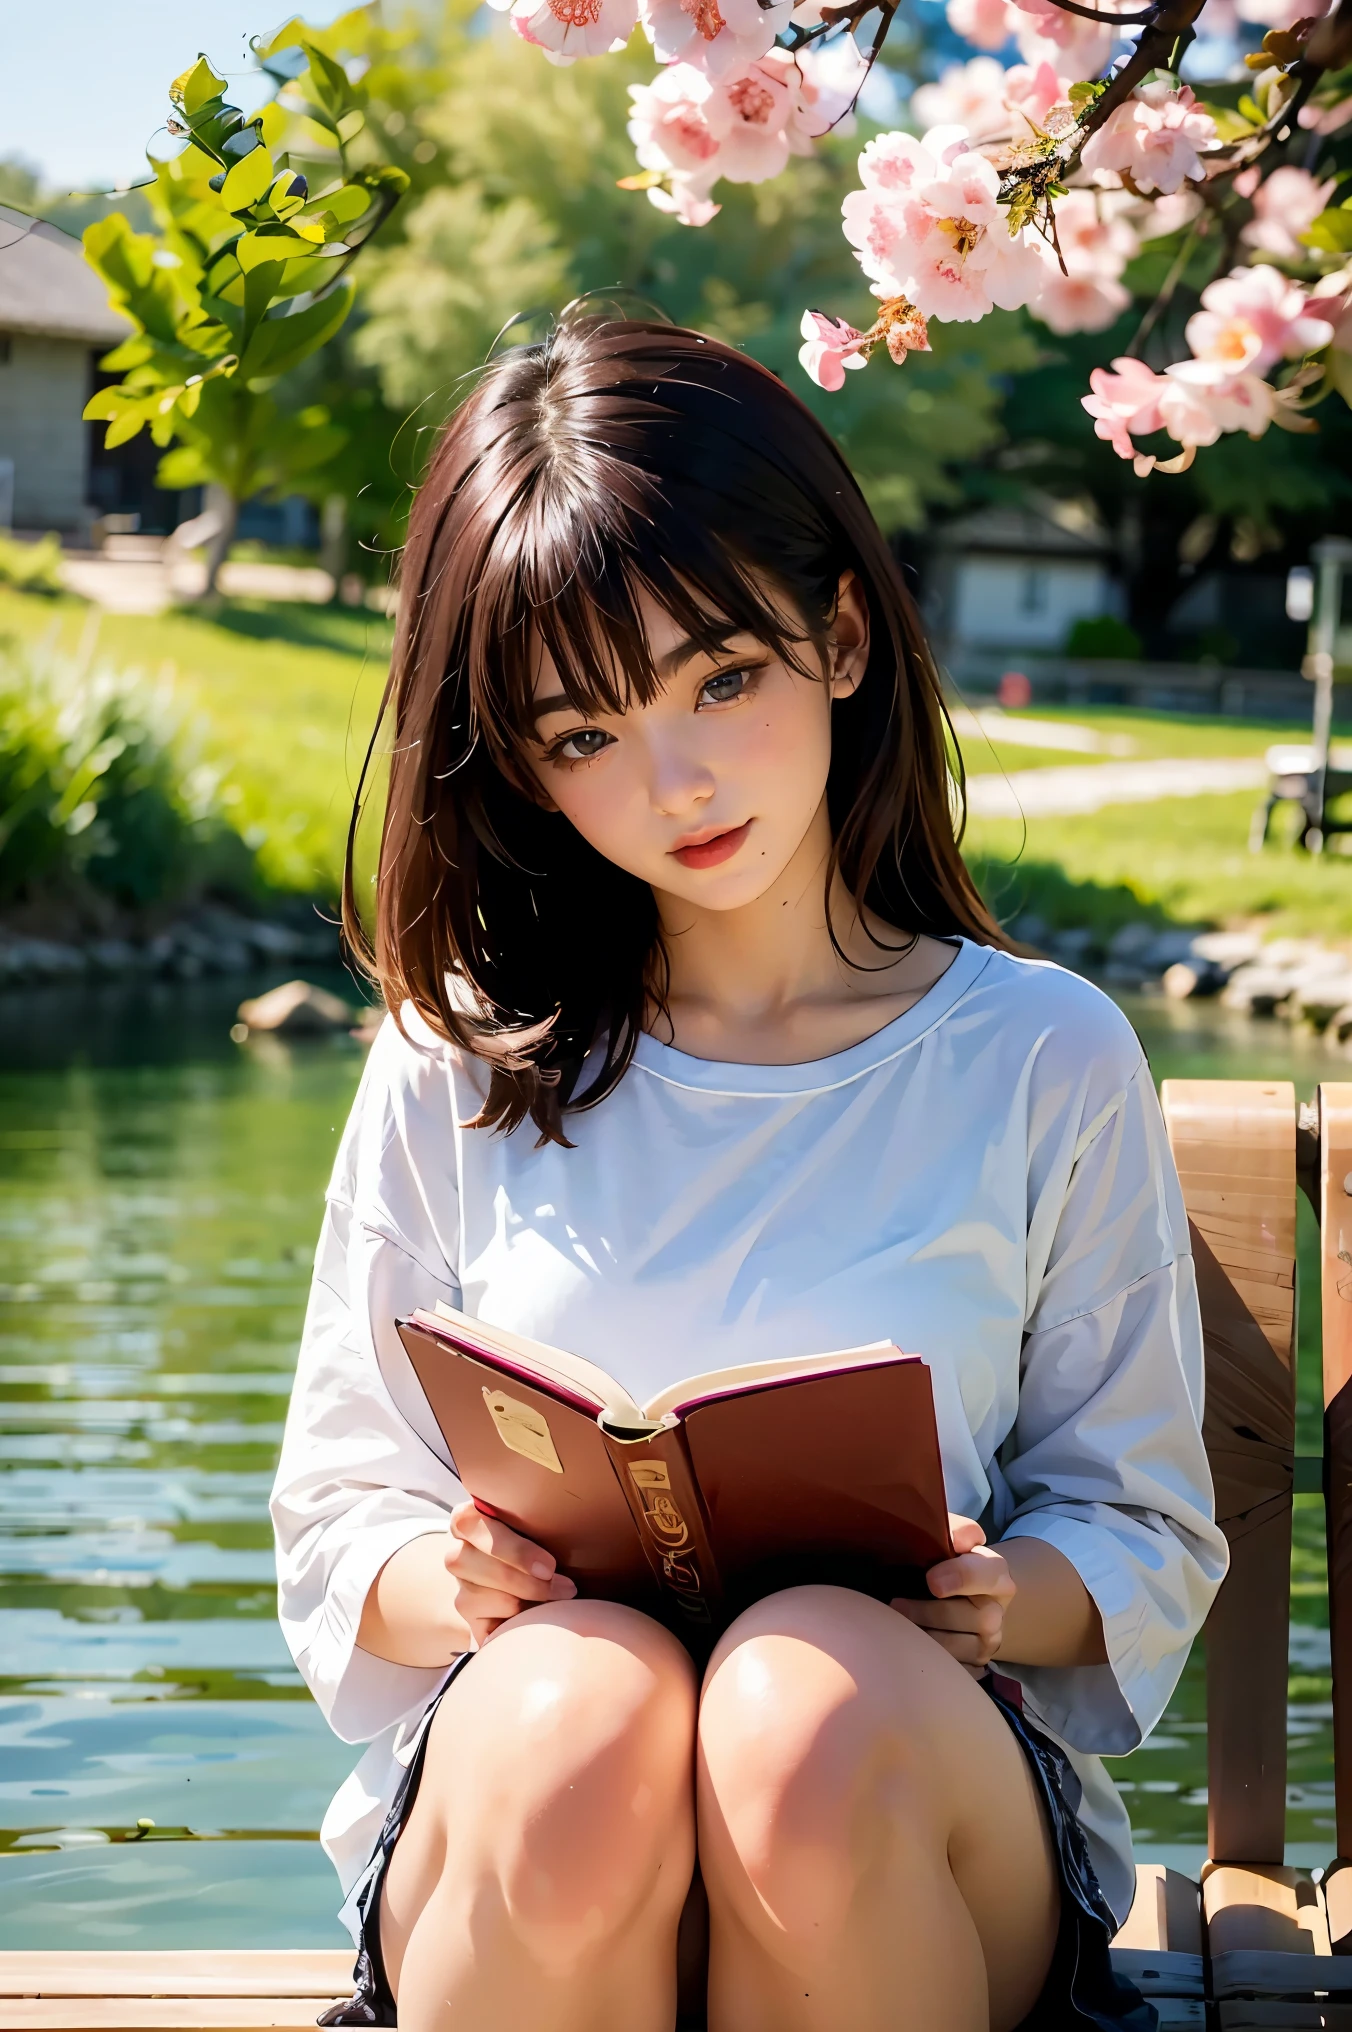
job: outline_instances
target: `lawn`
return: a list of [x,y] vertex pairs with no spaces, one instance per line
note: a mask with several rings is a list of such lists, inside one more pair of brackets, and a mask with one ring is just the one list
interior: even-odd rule
[[[333,892],[341,865],[351,794],[383,682],[391,633],[388,621],[361,611],[226,600],[215,613],[176,610],[157,617],[103,614],[74,600],[47,599],[0,590],[0,636],[49,637],[66,653],[82,649],[121,666],[168,674],[200,731],[206,752],[227,767],[236,821],[258,847],[262,874],[280,887]],[[1280,845],[1252,857],[1245,846],[1255,792],[1115,807],[1076,818],[972,820],[965,849],[1002,919],[1031,908],[1055,928],[1088,924],[1107,937],[1121,923],[1142,916],[1187,923],[1257,921],[1272,931],[1352,938],[1352,860],[1334,854],[1317,861]],[[967,769],[979,774],[1163,756],[1260,756],[1272,741],[1300,739],[1300,729],[1286,724],[1108,708],[1038,706],[1026,717],[1092,729],[1103,744],[1096,754],[1019,743],[977,731],[963,738]]]
[[332,894],[340,872],[352,793],[385,675],[391,631],[388,620],[361,611],[226,600],[215,615],[180,609],[156,616],[103,613],[76,600],[43,598],[0,589],[0,636],[49,641],[59,650],[168,678],[199,731],[205,754],[226,767],[230,816],[257,851],[263,879],[280,888]]

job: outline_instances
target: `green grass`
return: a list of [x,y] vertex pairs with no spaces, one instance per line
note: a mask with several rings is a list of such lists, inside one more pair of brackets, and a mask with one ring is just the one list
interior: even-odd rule
[[203,721],[206,753],[229,765],[228,806],[231,818],[258,852],[260,875],[277,888],[333,893],[341,865],[353,787],[383,684],[391,631],[387,620],[361,611],[226,600],[214,614],[177,609],[158,616],[103,614],[74,600],[36,598],[0,588],[0,634],[29,640],[53,638],[61,651],[94,653],[117,665],[157,676],[168,670],[183,704]]
[[[33,597],[0,588],[0,635],[56,636],[69,652],[97,628],[97,651],[115,663],[157,673],[170,665],[181,697],[203,719],[207,751],[230,765],[231,817],[258,847],[262,877],[276,886],[333,892],[341,863],[351,794],[383,681],[391,632],[388,621],[360,610],[224,601],[214,613],[181,609],[156,617],[102,615],[76,601]],[[1270,931],[1352,939],[1352,862],[1336,854],[1314,860],[1280,844],[1252,857],[1245,846],[1256,792],[1113,807],[1087,817],[971,821],[965,849],[1002,918],[1031,908],[1055,927],[1089,924],[1106,940],[1120,923],[1142,917],[1187,923],[1257,922]],[[1131,741],[1131,758],[1260,755],[1272,741],[1301,739],[1302,728],[1288,723],[1163,714],[1119,708],[1037,706],[1029,717],[1091,727],[1106,740]],[[1087,765],[1119,758],[1013,745],[974,734],[963,743],[969,773]]]

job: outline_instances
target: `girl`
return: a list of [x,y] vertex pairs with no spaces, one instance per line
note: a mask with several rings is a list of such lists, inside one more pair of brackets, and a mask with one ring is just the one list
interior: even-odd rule
[[[275,1497],[282,1621],[297,1662],[339,1736],[372,1744],[324,1823],[359,1946],[357,1995],[335,2021],[442,2032],[727,2032],[943,2032],[1154,2023],[1154,2013],[1110,1973],[1107,1942],[1133,1896],[1129,1824],[1097,1757],[1131,1750],[1161,1714],[1226,1566],[1200,1435],[1201,1341],[1186,1223],[1148,1070],[1126,1020],[1083,980],[1010,955],[955,847],[959,796],[938,679],[895,562],[831,439],[769,371],[692,331],[584,315],[493,363],[447,428],[412,512],[388,702],[395,731],[377,884],[374,968],[388,1007],[335,1166]],[[957,1555],[930,1572],[927,1603],[810,1585],[765,1598],[725,1631],[701,1680],[675,1637],[629,1607],[581,1599],[550,1557],[468,1502],[395,1333],[395,1318],[440,1300],[601,1362],[640,1399],[693,1368],[890,1339],[930,1362]]]

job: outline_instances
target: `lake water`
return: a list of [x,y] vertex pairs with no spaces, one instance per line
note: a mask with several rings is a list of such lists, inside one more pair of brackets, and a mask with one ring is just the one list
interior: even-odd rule
[[[274,1619],[272,1552],[265,1502],[284,1415],[324,1182],[362,1060],[351,1042],[231,1044],[227,1029],[247,984],[235,982],[0,999],[0,1948],[340,1945],[335,1879],[314,1838],[324,1806],[358,1754],[329,1735],[288,1658]],[[1320,1502],[1297,1499],[1288,1858],[1324,1862],[1333,1852],[1330,1708]],[[1352,1077],[1350,1062],[1276,1024],[1251,1024],[1208,1005],[1130,1004],[1158,1076],[1292,1077],[1306,1098],[1317,1079]],[[1116,1764],[1144,1856],[1196,1864],[1205,1848],[1205,1747],[1200,1656],[1150,1745]],[[1317,1236],[1303,1210],[1302,1446],[1318,1451]]]

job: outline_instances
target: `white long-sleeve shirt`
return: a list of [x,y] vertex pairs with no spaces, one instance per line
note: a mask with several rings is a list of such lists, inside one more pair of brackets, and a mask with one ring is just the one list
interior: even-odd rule
[[412,1537],[441,1530],[464,1492],[395,1331],[395,1318],[440,1300],[601,1363],[640,1401],[684,1375],[729,1363],[890,1340],[930,1363],[950,1509],[985,1520],[989,1536],[1040,1536],[1070,1559],[1101,1611],[1108,1664],[1018,1670],[1031,1717],[1067,1749],[1084,1791],[1079,1811],[1107,1900],[1122,1917],[1134,1891],[1128,1819],[1098,1757],[1132,1750],[1157,1723],[1226,1568],[1201,1435],[1203,1353],[1187,1223],[1149,1071],[1132,1029],[1110,1000],[1076,976],[963,941],[943,978],[912,1009],[857,1046],[810,1064],[755,1066],[698,1060],[645,1036],[617,1089],[596,1108],[567,1118],[574,1148],[538,1147],[531,1123],[510,1135],[465,1127],[485,1093],[484,1071],[405,1012],[406,1036],[388,1019],[375,1043],[335,1162],[274,1499],[281,1623],[300,1670],[339,1737],[372,1745],[325,1818],[324,1841],[347,1887],[361,1871],[443,1671],[390,1665],[355,1647],[364,1596],[383,1563]]

